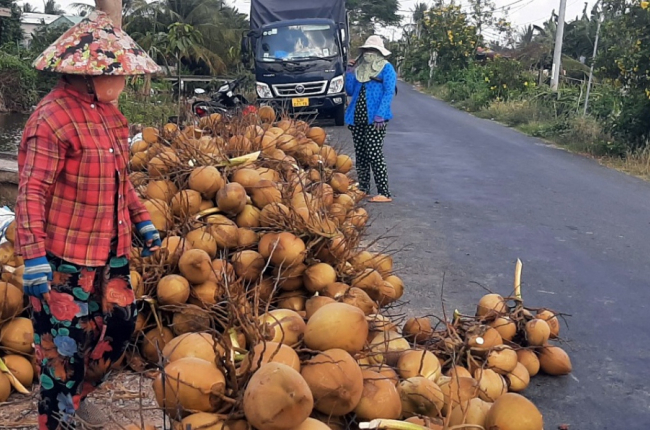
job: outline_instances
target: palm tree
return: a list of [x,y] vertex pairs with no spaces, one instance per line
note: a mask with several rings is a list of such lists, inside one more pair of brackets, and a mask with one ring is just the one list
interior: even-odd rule
[[57,4],[55,0],[44,0],[44,12],[42,13],[53,15],[61,15],[65,14],[65,11]]
[[29,3],[24,3],[22,6],[22,12],[25,13],[32,13],[36,12],[36,9]]

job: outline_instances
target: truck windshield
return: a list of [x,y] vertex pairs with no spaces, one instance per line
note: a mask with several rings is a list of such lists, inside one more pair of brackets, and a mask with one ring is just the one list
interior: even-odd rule
[[281,26],[265,30],[259,40],[258,60],[271,62],[277,61],[325,58],[336,56],[339,52],[335,37],[335,32],[331,25],[303,25]]

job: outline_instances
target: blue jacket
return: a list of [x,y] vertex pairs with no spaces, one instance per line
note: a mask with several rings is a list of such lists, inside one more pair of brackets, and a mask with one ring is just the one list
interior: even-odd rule
[[[378,76],[378,78],[383,80],[383,84],[372,80],[366,84],[366,96],[368,111],[368,124],[373,124],[375,115],[383,118],[387,121],[393,118],[391,107],[391,103],[395,93],[397,76],[394,68],[389,62],[382,70]],[[354,125],[354,116],[356,104],[362,85],[356,78],[354,72],[347,72],[345,82],[346,93],[351,96],[351,100],[345,115],[345,121],[347,125]]]

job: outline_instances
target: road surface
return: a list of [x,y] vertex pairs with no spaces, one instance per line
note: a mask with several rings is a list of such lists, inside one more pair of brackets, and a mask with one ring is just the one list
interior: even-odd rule
[[[441,295],[444,275],[444,304],[449,315],[455,308],[471,314],[484,291],[479,284],[506,295],[511,293],[516,258],[523,261],[523,294],[528,307],[546,307],[569,314],[568,325],[562,322],[561,334],[574,367],[573,375],[562,377],[536,376],[524,394],[537,404],[544,416],[546,430],[568,423],[571,429],[628,430],[650,428],[650,332],[650,184],[602,166],[591,160],[556,149],[500,125],[473,117],[400,83],[385,148],[394,203],[371,205],[374,235],[385,235],[391,250],[400,250],[397,267],[406,282],[406,299],[413,314],[442,314]],[[338,127],[333,138],[349,147],[349,130]]]

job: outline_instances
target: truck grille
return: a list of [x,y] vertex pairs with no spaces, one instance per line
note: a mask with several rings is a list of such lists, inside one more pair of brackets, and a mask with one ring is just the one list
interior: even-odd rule
[[276,94],[280,97],[313,96],[323,94],[326,92],[327,81],[321,81],[317,82],[313,82],[290,84],[285,84],[273,85],[273,88]]

